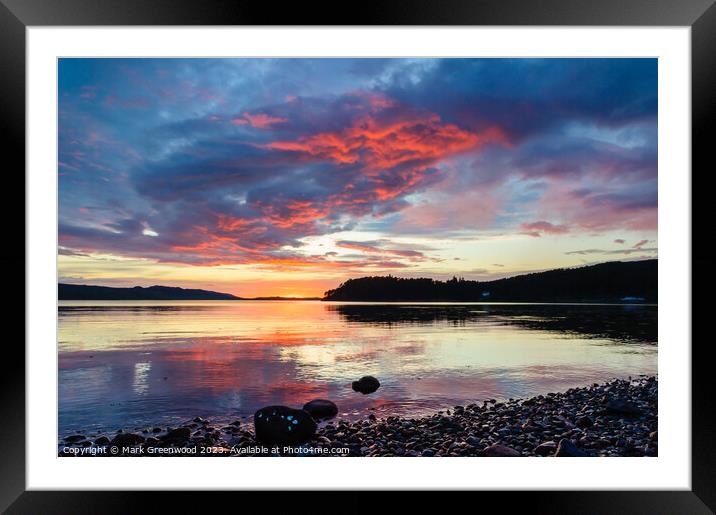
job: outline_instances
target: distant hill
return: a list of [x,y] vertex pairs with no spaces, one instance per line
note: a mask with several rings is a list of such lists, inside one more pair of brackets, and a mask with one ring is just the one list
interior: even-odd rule
[[176,287],[159,286],[123,288],[100,286],[66,284],[60,283],[58,287],[58,300],[241,300],[241,298],[230,294],[197,289],[187,289]]
[[652,259],[643,261],[611,262],[577,268],[559,269],[490,281],[476,281],[454,278],[447,281],[440,281],[427,278],[369,277],[348,280],[335,289],[326,292],[323,300],[328,301],[477,301],[530,302],[658,302],[657,284],[658,260]]

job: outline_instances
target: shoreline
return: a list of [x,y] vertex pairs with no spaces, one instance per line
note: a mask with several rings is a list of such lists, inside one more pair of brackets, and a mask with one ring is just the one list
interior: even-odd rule
[[254,431],[238,420],[219,428],[199,416],[175,428],[153,427],[134,433],[121,431],[115,434],[89,438],[82,434],[70,435],[58,441],[58,456],[378,456],[477,456],[500,457],[537,456],[658,456],[658,380],[656,376],[641,376],[630,380],[615,380],[524,399],[514,399],[503,402],[485,401],[481,404],[458,406],[418,418],[391,416],[380,418],[371,415],[359,421],[332,420],[317,429],[314,436],[303,445],[290,447],[270,446],[257,441]]

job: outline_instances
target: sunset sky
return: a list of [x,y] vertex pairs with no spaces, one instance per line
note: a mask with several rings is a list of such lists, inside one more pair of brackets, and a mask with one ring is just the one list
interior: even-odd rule
[[215,290],[243,296],[318,296],[350,277],[388,274],[409,277],[492,279],[524,272],[616,260],[657,257],[657,59],[415,59],[61,59],[59,65],[59,281],[68,283],[126,286],[158,284]]

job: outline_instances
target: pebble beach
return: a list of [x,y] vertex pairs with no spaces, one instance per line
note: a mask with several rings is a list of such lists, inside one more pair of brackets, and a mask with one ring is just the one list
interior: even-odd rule
[[286,446],[258,441],[253,426],[239,420],[219,427],[199,417],[173,428],[155,427],[92,435],[72,434],[60,439],[59,456],[356,456],[379,457],[517,457],[658,456],[658,379],[654,376],[642,376],[637,378],[621,379],[525,399],[511,399],[501,402],[491,399],[478,403],[452,407],[421,418],[388,416],[382,419],[372,415],[358,421],[330,420],[316,426],[303,444]]

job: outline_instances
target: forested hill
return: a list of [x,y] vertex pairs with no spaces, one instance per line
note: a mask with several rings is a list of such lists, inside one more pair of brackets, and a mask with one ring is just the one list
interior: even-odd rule
[[176,287],[159,286],[122,288],[98,286],[65,284],[61,283],[58,286],[58,300],[240,300],[240,298],[230,294],[197,289],[187,289]]
[[610,262],[577,268],[561,269],[523,275],[491,281],[474,281],[455,278],[447,281],[440,281],[427,278],[369,277],[348,280],[335,289],[326,292],[323,300],[330,301],[486,301],[557,302],[657,302],[657,279],[658,259],[640,261]]

